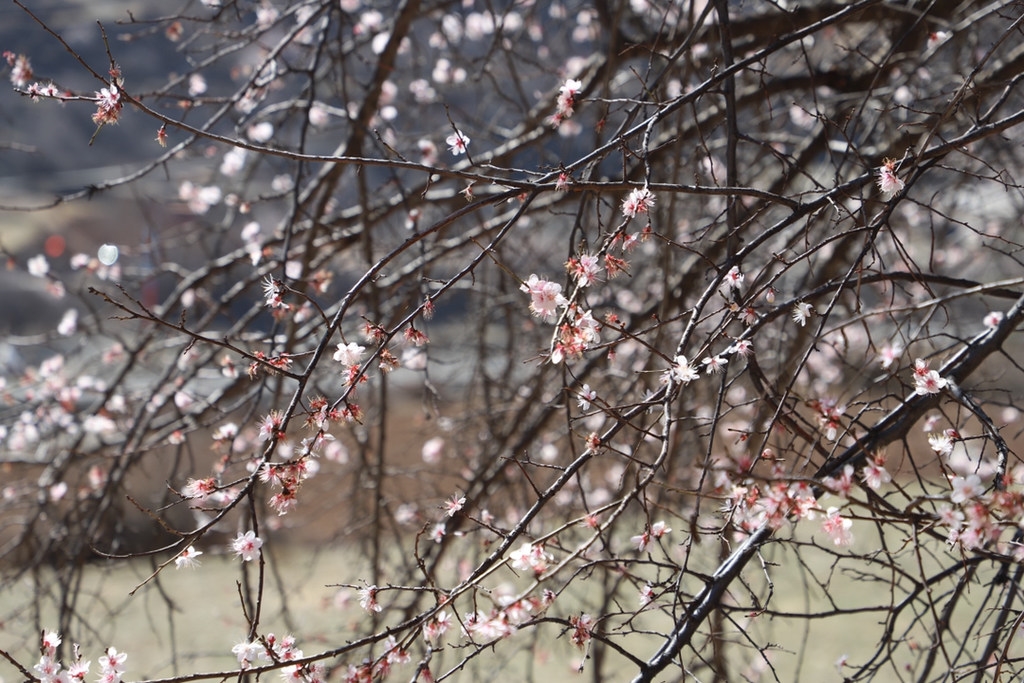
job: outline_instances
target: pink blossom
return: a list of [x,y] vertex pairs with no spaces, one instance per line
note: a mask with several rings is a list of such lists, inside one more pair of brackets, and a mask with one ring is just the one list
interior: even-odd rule
[[793,309],[792,316],[793,321],[802,327],[804,326],[813,313],[813,305],[802,301],[795,304]]
[[932,433],[928,434],[929,446],[936,454],[947,457],[952,454],[953,446],[953,441],[949,434],[943,433]]
[[836,495],[847,498],[851,492],[853,481],[853,476],[855,471],[853,465],[847,464],[840,475],[836,477],[827,477],[822,481],[823,485]]
[[446,142],[449,146],[449,150],[454,156],[458,156],[467,152],[470,141],[470,138],[464,134],[461,130],[457,130],[446,138]]
[[96,93],[97,110],[92,116],[94,123],[100,125],[117,123],[123,104],[121,101],[121,95],[117,87],[112,84],[107,88],[103,88]]
[[547,570],[549,562],[553,560],[552,556],[544,551],[543,546],[529,543],[523,543],[520,548],[512,552],[510,556],[513,568],[525,571],[531,571],[536,575],[542,574]]
[[896,164],[896,160],[886,159],[883,164],[878,170],[878,178],[877,182],[883,196],[886,201],[901,193],[905,186],[904,181],[897,176],[895,170]]
[[937,371],[929,370],[928,365],[925,361],[920,359],[914,360],[913,375],[913,387],[914,393],[924,396],[929,394],[938,393],[947,387],[948,381],[942,378]]
[[903,351],[902,347],[897,344],[889,344],[882,348],[880,355],[882,369],[887,369],[891,367],[894,362],[898,360]]
[[668,373],[672,379],[683,384],[687,384],[690,382],[699,378],[699,373],[692,363],[690,363],[684,355],[675,356],[674,364]]
[[216,491],[217,487],[216,481],[212,478],[208,478],[200,480],[189,479],[181,492],[183,497],[195,499],[202,504],[210,495]]
[[720,374],[725,371],[725,366],[728,362],[728,360],[720,355],[704,358],[702,362],[708,375],[715,374]]
[[1000,311],[994,311],[987,314],[984,318],[984,324],[988,329],[993,329],[999,326],[1004,317],[1004,313]]
[[445,442],[442,437],[433,437],[424,443],[421,452],[421,456],[424,462],[429,463],[435,463],[439,461],[443,452]]
[[17,87],[23,87],[35,76],[29,58],[23,54],[14,55],[10,53],[5,53],[8,63],[11,67],[10,80],[13,85]]
[[565,264],[567,270],[576,280],[580,287],[587,287],[594,283],[600,273],[600,260],[596,255],[588,254],[583,254],[576,258],[572,258]]
[[50,631],[48,632],[44,632],[41,641],[42,649],[45,655],[52,657],[56,655],[56,650],[63,640],[57,632]]
[[726,351],[727,354],[734,354],[742,358],[746,358],[753,353],[753,345],[751,341],[746,339],[740,339],[733,343]]
[[555,190],[560,192],[564,192],[568,190],[568,187],[570,178],[569,174],[563,171],[559,173],[555,186]]
[[251,561],[259,557],[261,548],[263,541],[251,530],[244,533],[239,533],[232,543],[232,550],[245,561]]
[[654,591],[652,586],[650,583],[646,583],[641,588],[639,594],[639,604],[641,608],[646,606],[652,602],[654,598]]
[[947,31],[936,31],[930,33],[926,42],[926,47],[928,50],[932,50],[936,48],[947,40],[948,40],[951,34]]
[[558,308],[568,306],[568,301],[561,293],[562,287],[557,283],[539,279],[536,274],[531,274],[527,281],[520,287],[521,291],[529,293],[531,297],[530,310],[533,315],[539,317],[545,322],[554,322],[558,314]]
[[958,504],[963,503],[981,496],[984,492],[980,477],[976,474],[971,474],[966,477],[957,476],[953,478],[951,482],[953,490],[950,498],[951,502]]
[[379,589],[374,585],[369,585],[359,590],[359,603],[362,609],[370,613],[377,613],[381,612],[383,608],[378,602],[376,598]]
[[338,343],[336,351],[333,356],[334,360],[348,367],[354,366],[359,364],[365,351],[365,347],[353,342],[351,343]]
[[251,642],[245,641],[232,647],[232,652],[236,657],[242,669],[247,669],[260,658],[266,658],[266,651],[264,645],[257,640]]
[[630,542],[635,544],[640,552],[645,552],[653,541],[666,535],[673,530],[667,527],[665,521],[657,521],[641,534],[631,537]]
[[578,404],[582,411],[588,411],[591,407],[591,402],[597,399],[597,392],[591,388],[588,384],[584,384],[581,388],[578,395]]
[[954,531],[958,531],[963,527],[965,516],[963,512],[949,505],[944,505],[938,511],[938,518],[939,522]]
[[281,430],[283,423],[283,415],[278,411],[273,410],[261,420],[260,424],[258,437],[261,442],[265,442],[275,438],[280,438],[282,435]]
[[572,115],[574,105],[582,85],[580,80],[570,78],[560,87],[558,101],[559,111],[564,114],[566,118]]
[[570,635],[570,641],[577,647],[583,649],[590,640],[592,636],[591,630],[593,625],[593,617],[584,613],[577,617],[570,617],[570,623],[574,630]]
[[458,512],[462,510],[465,504],[466,500],[465,496],[459,496],[458,494],[454,494],[447,500],[446,500],[444,505],[445,513],[448,517],[453,517]]
[[39,662],[33,667],[39,674],[41,683],[60,683],[62,666],[61,663],[53,659],[53,656],[44,654],[40,658]]
[[621,209],[625,217],[630,218],[634,217],[639,214],[647,214],[655,202],[655,195],[645,187],[633,189],[623,202]]
[[446,611],[442,610],[426,623],[424,624],[423,631],[424,638],[433,646],[439,645],[441,636],[451,627],[451,617]]
[[870,463],[864,467],[861,473],[862,480],[871,490],[877,491],[882,485],[891,482],[891,476],[882,465],[875,463]]
[[185,568],[194,568],[199,566],[198,556],[203,555],[202,551],[197,550],[192,546],[190,545],[175,558],[175,564],[177,569]]
[[127,658],[127,653],[120,653],[113,647],[108,647],[104,656],[99,657],[98,661],[101,667],[104,672],[109,672],[124,673],[124,663]]
[[392,635],[387,638],[383,644],[386,654],[387,663],[391,665],[398,665],[405,664],[411,661],[411,657],[407,650],[399,646],[396,638]]
[[82,683],[88,674],[91,663],[90,661],[84,661],[80,658],[70,665],[67,671],[68,676],[73,682]]
[[594,318],[591,310],[582,310],[572,305],[570,315],[565,323],[561,325],[550,355],[550,361],[556,365],[564,360],[578,360],[586,350],[599,343],[601,326]]
[[848,546],[852,544],[853,540],[853,535],[850,530],[852,526],[852,520],[842,517],[839,513],[839,509],[835,507],[830,507],[826,512],[826,516],[822,524],[822,528],[832,539],[835,545],[840,546]]

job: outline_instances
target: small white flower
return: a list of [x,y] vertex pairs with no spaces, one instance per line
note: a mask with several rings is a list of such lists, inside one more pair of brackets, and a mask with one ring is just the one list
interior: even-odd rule
[[461,130],[456,130],[456,132],[446,138],[446,142],[449,146],[449,150],[455,157],[467,152],[470,141],[470,138],[464,134]]
[[802,327],[804,326],[813,313],[813,305],[803,301],[795,303],[791,318]]
[[365,347],[354,342],[346,344],[341,342],[337,346],[337,350],[333,356],[334,360],[346,366],[351,366],[356,365],[360,362],[365,351]]
[[700,374],[687,359],[684,355],[679,355],[674,358],[675,363],[670,371],[673,378],[677,381],[686,384],[698,378]]
[[702,361],[708,375],[721,373],[725,371],[725,366],[729,361],[722,356],[718,355],[706,358]]

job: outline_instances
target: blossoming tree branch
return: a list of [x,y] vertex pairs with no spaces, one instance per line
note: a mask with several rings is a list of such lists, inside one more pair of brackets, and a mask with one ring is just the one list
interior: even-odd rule
[[[99,168],[86,182],[33,195],[3,192],[4,216],[42,216],[49,227],[16,244],[0,231],[8,278],[30,296],[32,312],[6,321],[0,394],[2,658],[19,679],[48,683],[217,680],[272,675],[297,683],[337,681],[560,680],[569,672],[596,680],[1016,680],[1024,671],[1024,560],[1020,329],[1024,314],[1021,6],[1017,3],[730,3],[725,0],[498,1],[234,0],[146,4],[73,34],[50,10],[13,0],[22,44],[0,46],[8,82],[0,154],[14,158],[30,138],[37,163]],[[61,224],[62,211],[101,205],[120,215],[88,239]],[[28,131],[60,122],[74,132],[75,150]]]

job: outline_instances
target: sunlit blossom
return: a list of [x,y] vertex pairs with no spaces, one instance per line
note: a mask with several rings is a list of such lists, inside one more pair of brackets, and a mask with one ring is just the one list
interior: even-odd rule
[[950,497],[951,502],[959,504],[981,496],[984,492],[980,477],[976,474],[970,474],[966,477],[958,476],[952,478],[951,483],[953,491]]
[[826,512],[826,516],[822,523],[822,528],[830,537],[836,546],[847,546],[851,545],[853,541],[852,526],[852,520],[841,516],[838,508],[834,507],[829,507]]
[[457,130],[446,138],[446,143],[449,147],[449,151],[455,156],[467,153],[470,142],[470,138],[464,134],[461,130]]
[[904,190],[905,184],[896,174],[896,160],[886,159],[883,164],[878,170],[878,186],[882,194],[884,200],[888,200],[899,194]]
[[345,366],[353,366],[358,365],[361,361],[365,351],[365,347],[354,342],[349,343],[339,343],[333,357],[334,360]]
[[233,552],[247,562],[255,559],[260,556],[260,550],[263,544],[262,539],[257,536],[254,531],[251,530],[244,533],[239,533],[232,543],[232,548]]
[[190,545],[175,558],[175,565],[177,569],[186,568],[194,568],[199,566],[198,556],[204,554]]
[[655,203],[655,196],[650,190],[645,187],[643,188],[634,188],[623,201],[621,208],[623,215],[628,218],[634,217],[640,214],[647,214]]
[[792,320],[802,327],[805,326],[807,321],[813,313],[813,305],[802,301],[795,304],[792,313]]

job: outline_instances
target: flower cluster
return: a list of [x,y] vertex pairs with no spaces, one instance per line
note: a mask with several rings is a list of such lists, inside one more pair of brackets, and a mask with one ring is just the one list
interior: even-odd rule
[[112,83],[109,87],[103,88],[96,93],[96,97],[97,109],[92,118],[97,125],[112,124],[118,122],[123,105],[121,98],[121,94],[117,86]]
[[846,412],[846,405],[839,405],[835,398],[829,398],[811,401],[811,406],[817,414],[819,424],[821,425],[825,432],[826,438],[830,441],[835,441],[841,424],[840,420]]
[[574,305],[570,305],[563,323],[559,328],[550,358],[552,363],[558,364],[567,359],[572,360],[578,360],[586,350],[600,343],[601,324],[594,319],[590,310],[582,310]]
[[517,627],[548,607],[556,597],[551,591],[545,590],[542,598],[530,597],[510,601],[487,612],[477,611],[466,616],[463,621],[463,634],[466,638],[488,642],[509,637],[516,631]]
[[822,529],[832,538],[833,542],[836,546],[849,546],[853,544],[852,523],[851,519],[842,517],[837,507],[829,507],[826,511],[825,517],[822,523]]
[[446,611],[441,610],[432,618],[425,623],[423,627],[423,637],[431,647],[436,647],[440,644],[442,636],[448,631],[452,623],[452,617]]
[[564,121],[572,117],[574,113],[574,109],[579,100],[579,92],[582,87],[582,82],[575,79],[567,79],[564,84],[560,87],[556,102],[556,113],[549,118],[552,126],[557,127],[561,125]]
[[[979,474],[973,472],[950,476],[949,504],[941,506],[936,513],[937,521],[948,528],[947,542],[951,545],[969,551],[998,542],[1004,531],[1017,528],[1017,522],[1024,514],[1024,491],[1010,485],[1024,480],[1024,468],[1019,467],[1002,478],[1003,487],[988,491],[986,483]],[[998,546],[998,550],[1012,555],[1018,561],[1024,560],[1024,546],[1014,542],[1005,542]],[[981,471],[992,471],[991,463],[982,463]]]
[[[251,668],[259,662],[270,663],[292,662],[303,658],[304,652],[296,647],[296,639],[290,635],[280,638],[271,633],[263,637],[233,645],[232,652],[236,657],[241,669],[246,670]],[[282,675],[286,682],[292,680],[308,683],[326,680],[326,673],[322,664],[317,663],[303,666],[293,665],[282,669]]]
[[549,564],[554,558],[544,550],[542,545],[538,544],[532,544],[527,542],[522,544],[519,549],[513,551],[510,555],[513,568],[523,571],[529,571],[538,576],[544,573],[548,568]]
[[734,355],[744,359],[753,353],[753,346],[750,340],[738,340],[728,347],[724,352],[706,357],[698,364],[696,360],[690,362],[685,355],[679,355],[674,358],[672,366],[662,373],[660,380],[663,385],[671,381],[685,385],[699,378],[700,374],[698,369],[699,365],[703,366],[707,375],[724,373],[729,362],[727,356]]
[[583,649],[592,638],[593,617],[585,613],[570,618],[570,624],[573,629],[570,635],[570,642],[578,648]]
[[[819,509],[817,501],[809,485],[804,482],[789,482],[778,464],[773,470],[768,483],[759,483],[749,480],[728,484],[730,488],[726,492],[729,498],[723,510],[731,516],[732,525],[742,533],[750,533],[766,524],[773,530],[781,529],[789,520],[812,519]],[[723,484],[723,489],[728,481],[727,477]]]
[[[591,311],[582,309],[569,301],[562,293],[561,285],[540,278],[533,273],[520,289],[531,295],[530,312],[546,322],[554,322],[561,314],[563,320],[556,333],[550,357],[551,362],[557,364],[567,359],[579,359],[586,350],[600,343],[601,324],[594,318]],[[578,277],[582,287],[594,280],[597,264],[596,257],[583,260],[573,259],[567,265]],[[559,313],[564,308],[564,314]]]
[[519,288],[530,295],[531,301],[529,308],[533,315],[548,323],[556,322],[558,314],[558,309],[568,305],[568,301],[562,294],[562,288],[560,284],[538,278],[537,274],[531,274],[528,280]]
[[626,218],[632,218],[640,214],[648,214],[655,202],[655,195],[646,187],[633,189],[622,203],[621,210],[623,214]]
[[[92,662],[83,660],[77,643],[74,647],[74,660],[67,670],[63,670],[61,662],[56,659],[56,652],[63,639],[57,632],[43,632],[41,643],[42,653],[39,662],[33,667],[39,675],[39,683],[84,683]],[[124,664],[127,658],[127,653],[120,653],[110,646],[98,660],[101,669],[98,683],[121,683],[125,669]]]
[[930,369],[928,363],[921,359],[916,359],[914,366],[914,372],[915,394],[922,395],[937,394],[947,387],[948,381],[940,376],[938,372]]

